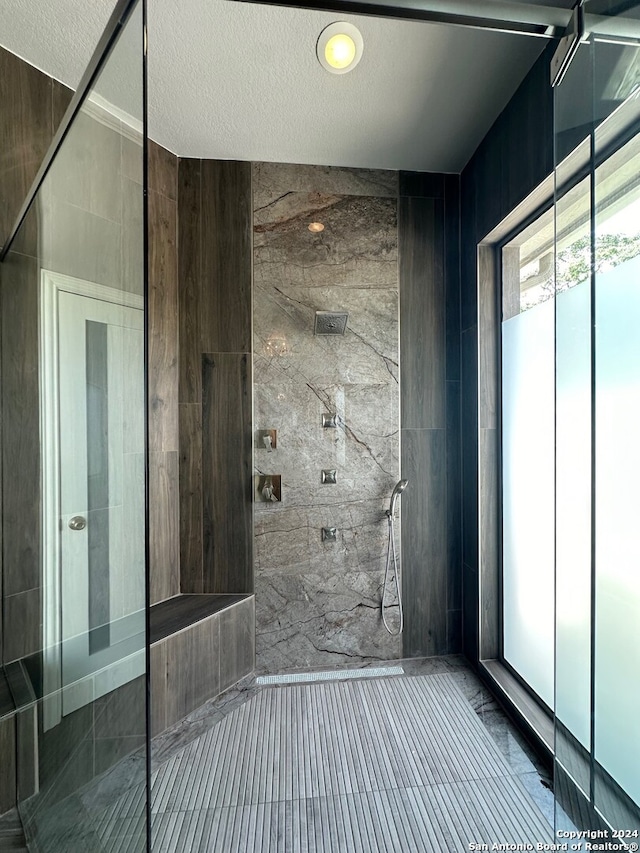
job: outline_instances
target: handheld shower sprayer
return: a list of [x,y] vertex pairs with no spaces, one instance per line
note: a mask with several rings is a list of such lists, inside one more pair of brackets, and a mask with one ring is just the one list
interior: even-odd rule
[[[408,485],[408,479],[400,479],[392,491],[389,508],[386,512],[388,523],[388,547],[381,605],[381,610],[383,622],[388,632],[396,636],[402,633],[403,627],[403,612],[401,586],[398,570],[398,564],[395,541],[394,518],[396,505],[398,498]],[[385,606],[385,597],[389,583],[392,561],[393,563],[393,577],[395,582],[397,602],[399,610],[399,625],[397,631],[393,631],[386,619]]]
[[389,516],[393,516],[395,512],[395,507],[399,496],[406,488],[408,484],[408,479],[401,479],[395,486],[391,496],[390,502],[390,506],[386,514]]

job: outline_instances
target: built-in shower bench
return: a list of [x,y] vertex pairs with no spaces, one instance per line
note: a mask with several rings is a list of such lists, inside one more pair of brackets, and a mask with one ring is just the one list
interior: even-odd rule
[[[36,695],[29,675],[23,661],[17,660],[0,667],[0,754],[7,757],[0,770],[0,816],[18,805],[18,791],[24,800],[36,792],[36,780],[32,772],[36,762],[34,748],[33,734],[37,727],[37,706]],[[22,737],[20,753],[18,749],[19,737]],[[0,848],[4,849],[1,837]]]
[[158,734],[231,686],[255,669],[255,600],[253,594],[182,594],[153,605],[150,609],[151,681],[151,735]]

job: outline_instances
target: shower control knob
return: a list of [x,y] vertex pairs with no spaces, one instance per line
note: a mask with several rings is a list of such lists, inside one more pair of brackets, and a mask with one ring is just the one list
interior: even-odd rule
[[73,516],[69,521],[68,525],[71,530],[75,531],[79,531],[85,529],[86,525],[86,518],[79,516]]

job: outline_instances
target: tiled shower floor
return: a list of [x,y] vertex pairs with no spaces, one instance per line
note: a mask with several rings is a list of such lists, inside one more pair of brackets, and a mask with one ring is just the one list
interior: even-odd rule
[[[152,742],[152,853],[374,853],[467,852],[472,844],[552,842],[553,838],[553,796],[546,777],[529,748],[460,657],[402,661],[405,676],[258,687],[252,677],[194,713]],[[122,793],[127,767],[111,772],[98,787],[80,795],[94,848],[115,853],[136,853],[142,849],[144,788],[141,784]]]
[[[153,853],[196,851],[211,853],[283,853],[420,852],[450,853],[469,850],[472,843],[552,842],[553,798],[532,755],[473,675],[457,657],[404,663],[406,676],[256,688],[251,679],[222,704],[213,703],[154,742],[154,769],[152,779]],[[135,798],[123,798],[112,818],[125,821],[129,808],[136,809]]]
[[468,703],[451,673],[293,686],[262,691],[159,768],[154,777],[154,850],[253,851],[464,851],[476,840],[516,843],[552,840],[552,829]]

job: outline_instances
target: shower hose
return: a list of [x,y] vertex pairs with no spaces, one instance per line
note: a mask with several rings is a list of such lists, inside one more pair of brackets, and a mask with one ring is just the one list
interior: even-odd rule
[[[387,510],[388,528],[388,547],[381,605],[382,618],[386,629],[391,635],[396,636],[402,633],[403,627],[403,609],[401,591],[401,587],[398,575],[398,565],[395,541],[394,520],[394,514],[389,510]],[[393,570],[399,610],[399,626],[397,631],[392,630],[386,619],[385,606],[385,598],[389,582],[392,560],[393,562]]]

